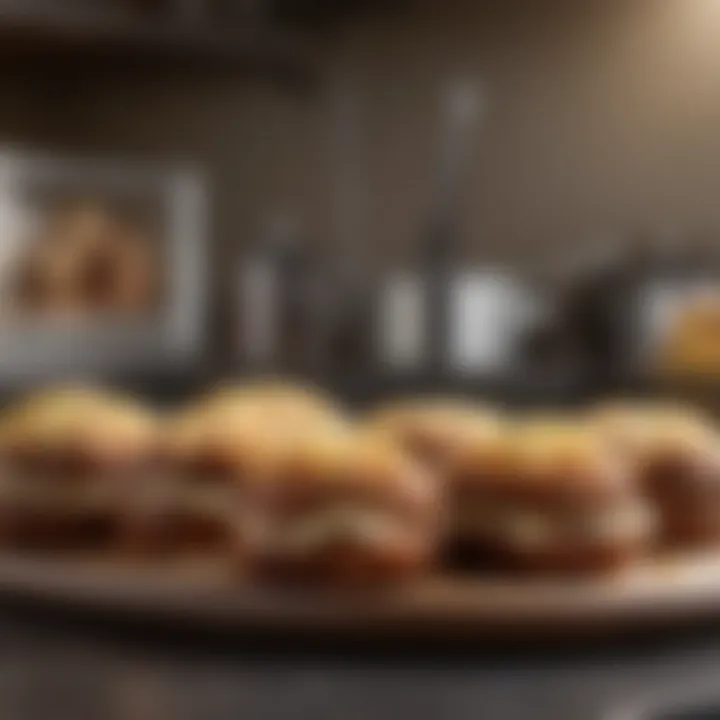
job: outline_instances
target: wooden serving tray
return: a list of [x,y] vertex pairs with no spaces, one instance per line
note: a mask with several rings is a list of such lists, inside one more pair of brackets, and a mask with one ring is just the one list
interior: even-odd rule
[[605,578],[584,580],[448,576],[427,577],[399,587],[367,590],[292,589],[262,586],[242,580],[232,568],[212,560],[198,558],[174,564],[134,563],[114,558],[48,558],[0,555],[0,595],[117,616],[130,616],[188,627],[239,633],[308,634],[312,636],[353,636],[360,638],[466,639],[581,635],[634,630],[700,620],[720,619],[720,555],[716,555],[670,558]]

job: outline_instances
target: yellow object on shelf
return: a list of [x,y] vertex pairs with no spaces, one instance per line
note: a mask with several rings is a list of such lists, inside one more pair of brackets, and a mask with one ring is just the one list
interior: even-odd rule
[[710,295],[704,295],[690,303],[681,311],[661,347],[658,354],[658,368],[664,374],[693,377],[720,377],[720,293]]

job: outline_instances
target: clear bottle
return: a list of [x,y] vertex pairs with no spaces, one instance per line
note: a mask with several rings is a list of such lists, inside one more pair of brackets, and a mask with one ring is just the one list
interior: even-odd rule
[[241,256],[238,272],[238,307],[239,323],[238,348],[246,368],[253,372],[303,374],[316,372],[322,364],[323,346],[322,322],[324,285],[317,256],[309,245],[301,236],[296,222],[290,218],[278,215],[266,223],[258,241],[249,251]]

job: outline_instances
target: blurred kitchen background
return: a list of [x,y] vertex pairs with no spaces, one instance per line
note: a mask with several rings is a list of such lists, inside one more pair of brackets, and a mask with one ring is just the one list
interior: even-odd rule
[[0,392],[71,375],[134,384],[159,395],[185,394],[220,377],[269,372],[313,377],[350,397],[365,398],[389,392],[459,389],[526,401],[571,400],[608,392],[686,391],[711,397],[720,361],[720,3],[715,0],[516,0],[511,3],[471,0],[385,0],[0,0],[0,308]]

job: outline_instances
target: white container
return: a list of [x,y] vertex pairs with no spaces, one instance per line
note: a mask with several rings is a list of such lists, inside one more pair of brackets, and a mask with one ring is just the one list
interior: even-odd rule
[[408,270],[397,272],[388,276],[379,289],[374,323],[375,335],[375,355],[381,368],[393,372],[416,372],[425,368],[428,358],[429,348],[427,303],[428,299],[426,280],[421,273]]
[[508,370],[516,360],[513,354],[521,334],[528,329],[539,312],[538,299],[528,289],[511,274],[497,269],[461,272],[451,280],[449,292],[448,342],[446,364],[449,370],[458,375],[491,374]]

